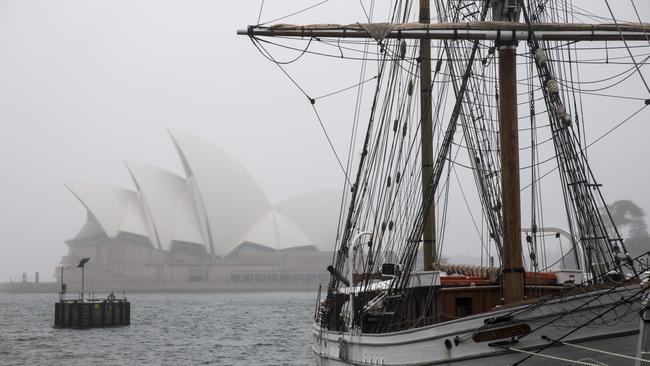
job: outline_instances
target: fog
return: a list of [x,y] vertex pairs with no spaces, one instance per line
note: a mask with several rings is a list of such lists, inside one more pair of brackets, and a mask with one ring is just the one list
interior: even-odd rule
[[[301,192],[342,187],[343,177],[308,101],[276,66],[260,55],[247,37],[235,35],[235,30],[257,22],[261,1],[172,1],[168,0],[110,1],[4,1],[0,3],[0,168],[2,175],[0,182],[0,282],[39,271],[43,281],[51,281],[54,267],[67,251],[64,241],[74,236],[85,220],[86,211],[64,187],[65,182],[94,182],[134,188],[123,161],[143,161],[184,175],[181,164],[166,129],[179,128],[207,139],[237,159],[256,178],[273,204]],[[589,149],[589,155],[608,202],[626,198],[649,211],[650,145],[650,107]],[[359,63],[307,56],[290,69],[311,95],[320,95],[352,85],[358,76]],[[587,141],[593,141],[639,107],[644,102],[593,98],[586,102]],[[342,94],[319,102],[319,111],[336,150],[345,156],[354,106],[353,94]],[[365,20],[357,2],[334,0],[312,11],[292,18],[291,22],[345,23]],[[270,20],[307,6],[305,1],[266,0],[262,12],[262,20]],[[472,233],[459,233],[451,252],[462,253],[471,247]],[[629,84],[624,94],[650,98],[642,83]],[[637,6],[645,21],[650,17],[650,3],[637,1]],[[456,209],[457,227],[467,226],[464,206]],[[626,6],[617,17],[635,19]],[[585,80],[597,78],[597,70],[583,74]],[[642,66],[642,72],[650,82],[650,68]],[[286,54],[288,60],[296,56],[295,52]]]

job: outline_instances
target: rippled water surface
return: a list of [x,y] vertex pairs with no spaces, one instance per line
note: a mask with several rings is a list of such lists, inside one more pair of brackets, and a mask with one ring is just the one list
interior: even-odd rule
[[173,365],[184,364],[251,365],[314,365],[310,347],[310,329],[316,293],[279,293],[155,294],[128,294],[131,305],[131,325],[127,327],[79,330],[53,329],[54,303],[58,296],[39,294],[0,294],[0,365],[22,364],[75,365],[97,364],[124,365],[158,364]]

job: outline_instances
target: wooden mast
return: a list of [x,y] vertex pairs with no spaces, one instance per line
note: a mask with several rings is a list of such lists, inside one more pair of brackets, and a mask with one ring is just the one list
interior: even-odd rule
[[[429,212],[423,212],[423,258],[424,270],[428,271],[433,269],[433,263],[436,258],[435,201],[435,192],[432,192],[433,152],[431,93],[432,86],[431,79],[431,54],[430,39],[423,37],[420,41],[420,51],[419,55],[420,67],[420,106],[421,112],[420,119],[422,174],[422,198],[423,209]],[[429,24],[430,22],[430,4],[429,0],[420,0],[419,18],[419,22]],[[429,202],[425,202],[428,198]]]
[[[499,115],[502,203],[503,231],[502,256],[503,286],[503,300],[505,304],[510,304],[524,299],[524,273],[521,240],[521,221],[518,130],[517,76],[516,55],[517,41],[497,42],[499,61]],[[493,5],[493,18],[501,21],[518,22],[521,14],[516,1],[502,0]]]
[[516,45],[500,45],[499,50],[499,101],[501,160],[502,200],[503,230],[502,262],[503,272],[504,302],[508,304],[524,299],[524,271],[522,258],[521,235],[520,179],[519,174],[519,156],[517,98],[516,49]]

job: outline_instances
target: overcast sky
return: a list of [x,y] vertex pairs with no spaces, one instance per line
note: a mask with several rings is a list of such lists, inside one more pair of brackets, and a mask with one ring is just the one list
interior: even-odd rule
[[[238,159],[255,176],[273,203],[308,190],[341,188],[342,176],[308,102],[277,68],[259,54],[247,37],[237,36],[235,30],[257,22],[261,1],[173,1],[169,0],[107,1],[68,0],[19,1],[0,0],[0,214],[0,282],[19,278],[21,273],[40,271],[42,280],[52,280],[53,268],[67,251],[64,241],[74,236],[85,220],[85,209],[62,185],[67,182],[96,182],[134,188],[123,161],[142,161],[182,174],[182,168],[166,128],[180,128],[205,138]],[[593,148],[589,153],[609,201],[629,198],[649,210],[650,107]],[[359,63],[307,57],[291,69],[312,95],[319,95],[351,85],[358,76]],[[353,94],[343,94],[318,104],[337,151],[345,151],[353,108]],[[584,112],[589,119],[588,141],[595,139],[639,106],[639,102],[617,103],[594,99]],[[290,20],[298,22],[363,22],[363,14],[356,2],[333,0],[315,12],[310,12]],[[261,20],[270,20],[315,2],[278,0],[266,0]],[[650,98],[639,82],[627,91],[632,95]],[[646,0],[636,0],[640,13],[650,18],[650,6]],[[642,71],[650,82],[647,65]]]

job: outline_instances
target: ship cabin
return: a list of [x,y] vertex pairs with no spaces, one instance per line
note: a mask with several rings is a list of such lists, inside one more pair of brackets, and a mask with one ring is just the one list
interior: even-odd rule
[[[339,314],[328,319],[320,318],[330,329],[345,330],[347,326],[343,309],[351,294],[354,296],[354,323],[360,326],[364,333],[395,331],[434,324],[494,310],[504,306],[502,282],[499,269],[460,265],[439,265],[435,271],[419,271],[409,276],[409,283],[405,285],[406,290],[399,295],[388,295],[386,290],[390,287],[391,282],[400,276],[400,266],[389,263],[383,265],[381,273],[352,274],[352,286],[345,287],[331,298],[335,301],[333,314]],[[553,272],[525,272],[524,301],[507,305],[509,307],[537,302],[543,298],[571,291],[584,280],[582,270],[562,270]],[[323,310],[327,307],[323,302]]]

